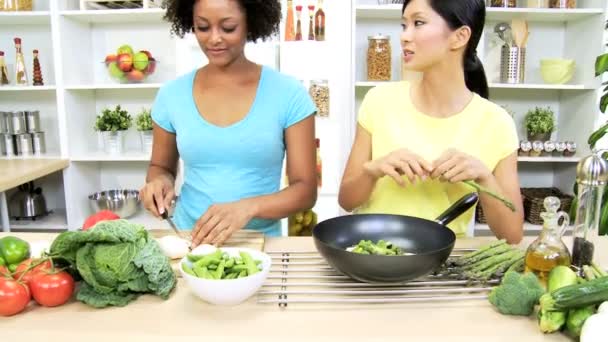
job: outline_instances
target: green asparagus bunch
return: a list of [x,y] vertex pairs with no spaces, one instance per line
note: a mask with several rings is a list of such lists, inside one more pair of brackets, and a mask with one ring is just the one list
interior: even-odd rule
[[468,253],[458,257],[449,259],[446,265],[449,273],[458,275],[464,278],[473,280],[486,281],[500,277],[508,271],[523,271],[525,252],[510,245],[504,240],[499,240],[483,247],[473,252]]

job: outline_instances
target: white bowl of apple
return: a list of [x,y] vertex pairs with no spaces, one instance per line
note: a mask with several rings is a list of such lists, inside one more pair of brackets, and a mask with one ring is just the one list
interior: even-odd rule
[[103,62],[110,76],[114,79],[121,83],[142,83],[151,75],[155,73],[156,68],[159,62],[152,55],[148,50],[142,50],[135,52],[130,45],[122,45],[117,50],[115,54],[108,54]]

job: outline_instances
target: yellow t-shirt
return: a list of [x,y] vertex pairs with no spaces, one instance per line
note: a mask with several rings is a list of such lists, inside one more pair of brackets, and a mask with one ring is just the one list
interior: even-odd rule
[[[518,137],[513,119],[503,108],[475,94],[472,100],[463,111],[447,118],[437,118],[426,115],[418,111],[411,102],[410,93],[410,83],[405,81],[388,83],[369,90],[360,107],[358,123],[372,135],[372,158],[377,159],[401,148],[405,148],[419,155],[430,163],[436,160],[446,149],[453,148],[478,158],[491,170],[503,159],[518,149]],[[453,184],[429,179],[412,185],[404,175],[407,186],[401,188],[390,176],[379,179],[367,203],[357,209],[357,213],[382,213],[412,216],[433,220],[463,196],[474,189],[462,183]],[[448,225],[459,237],[465,234],[474,214],[474,207]]]

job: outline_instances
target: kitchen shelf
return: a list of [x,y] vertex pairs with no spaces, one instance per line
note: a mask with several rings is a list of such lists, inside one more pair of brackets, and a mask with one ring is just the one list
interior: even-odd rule
[[[526,8],[489,8],[486,8],[486,21],[495,21],[510,20],[514,18],[519,18],[531,21],[546,22],[561,22],[576,21],[597,15],[603,15],[603,9],[599,8],[581,9],[548,9]],[[390,5],[360,5],[356,7],[356,18],[379,19],[389,19],[400,20],[401,16],[402,4],[392,4]]]
[[104,90],[127,89],[159,89],[162,85],[162,83],[137,83],[133,84],[106,84],[88,85],[84,85],[68,86],[64,88],[67,90]]
[[542,157],[518,157],[518,161],[521,162],[538,162],[543,163],[541,162],[552,163],[578,163],[581,159],[582,158],[576,156],[572,157],[549,157],[551,156],[544,157],[540,156]]
[[11,231],[16,230],[30,229],[33,230],[37,229],[46,230],[67,230],[68,228],[65,209],[52,209],[52,213],[45,217],[35,220],[16,220],[10,219],[10,225]]
[[28,91],[32,92],[41,91],[51,91],[56,90],[56,86],[52,85],[48,85],[50,86],[0,86],[0,92],[15,92]]
[[76,21],[87,23],[95,23],[106,24],[110,23],[114,24],[119,23],[149,23],[154,24],[159,23],[163,23],[163,17],[166,11],[162,9],[153,8],[155,9],[129,9],[107,10],[79,10],[61,11],[60,14],[64,17]]
[[[581,85],[570,85],[566,84],[562,85],[540,84],[512,84],[494,83],[490,83],[489,86],[490,89],[524,89],[547,90],[595,90],[597,89],[591,86]],[[379,81],[375,82],[369,81],[359,81],[355,83],[355,87],[365,88],[369,88],[392,82],[399,82],[397,81]]]
[[5,26],[18,25],[22,26],[29,25],[46,25],[50,24],[51,19],[50,12],[46,11],[34,11],[2,12],[0,10],[0,27]]
[[80,162],[91,162],[114,161],[135,161],[150,162],[150,155],[142,152],[132,151],[126,152],[122,154],[118,155],[114,155],[108,154],[102,151],[93,151],[95,152],[90,152],[84,155],[78,155],[71,158],[70,157],[71,161]]

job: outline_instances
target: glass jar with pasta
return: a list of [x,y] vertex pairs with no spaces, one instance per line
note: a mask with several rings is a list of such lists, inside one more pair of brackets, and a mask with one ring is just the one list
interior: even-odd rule
[[368,36],[367,66],[367,81],[389,81],[391,78],[391,53],[390,36],[380,35]]

